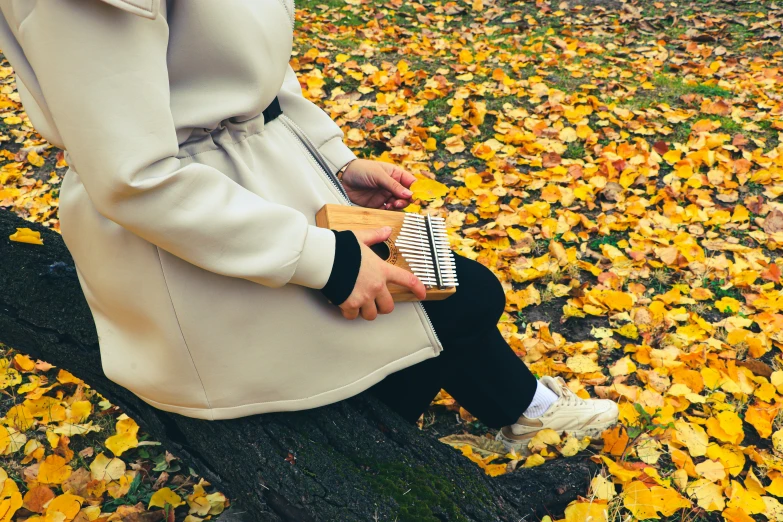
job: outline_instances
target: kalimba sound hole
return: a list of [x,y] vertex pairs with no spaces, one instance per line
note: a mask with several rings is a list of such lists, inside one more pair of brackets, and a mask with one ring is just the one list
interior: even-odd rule
[[369,247],[383,260],[388,261],[391,254],[390,246],[385,242],[377,243]]

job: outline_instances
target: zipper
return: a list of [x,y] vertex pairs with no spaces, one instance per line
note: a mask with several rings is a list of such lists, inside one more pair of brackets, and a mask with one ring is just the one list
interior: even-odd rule
[[347,205],[355,206],[348,196],[346,190],[338,178],[334,175],[323,157],[304,132],[296,123],[284,114],[281,114],[277,119],[284,119],[283,124],[304,146],[310,156],[325,174],[327,178],[345,201]]
[[289,8],[287,4],[287,0],[279,0],[283,5],[283,6],[289,17],[292,28],[293,30],[295,23],[295,15],[294,17],[295,10],[295,6],[294,1],[296,0],[291,0],[292,6],[292,10],[289,10]]
[[431,330],[434,338],[436,342],[436,349],[437,347],[436,353],[440,353],[443,349],[443,345],[439,338],[432,322],[429,316],[424,307],[418,300],[415,304],[417,304],[427,320]]
[[[277,118],[303,145],[305,149],[324,173],[327,178],[349,206],[356,206],[349,198],[345,189],[339,179],[334,175],[323,157],[304,132],[296,123],[283,113]],[[436,353],[440,353],[443,349],[443,345],[439,338],[432,322],[429,316],[421,302],[417,301],[413,303],[421,310],[429,325],[433,336],[436,342]]]

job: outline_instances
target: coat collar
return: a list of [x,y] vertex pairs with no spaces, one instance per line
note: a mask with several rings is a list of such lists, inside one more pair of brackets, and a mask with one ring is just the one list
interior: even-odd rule
[[105,3],[123,10],[130,13],[154,20],[158,14],[160,6],[160,0],[101,0]]

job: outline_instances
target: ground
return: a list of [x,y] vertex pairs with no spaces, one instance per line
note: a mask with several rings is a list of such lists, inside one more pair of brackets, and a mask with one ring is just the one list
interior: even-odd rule
[[[580,397],[603,396],[619,402],[622,426],[605,434],[603,443],[547,433],[534,443],[535,456],[526,459],[499,451],[490,438],[494,435],[443,391],[420,421],[421,429],[438,437],[468,434],[448,441],[492,475],[514,473],[517,466],[539,466],[552,459],[593,459],[604,467],[583,496],[551,520],[741,520],[783,519],[783,460],[783,413],[781,246],[783,242],[783,187],[781,29],[783,6],[764,1],[610,2],[485,1],[433,3],[350,0],[299,0],[293,61],[306,96],[325,109],[345,130],[345,142],[360,156],[399,164],[418,176],[411,210],[445,216],[454,250],[491,268],[507,289],[507,308],[499,326],[515,351],[539,375],[561,376]],[[61,153],[39,139],[19,104],[10,70],[6,67],[1,128],[5,161],[0,170],[0,206],[57,230],[57,192],[66,167]],[[9,428],[3,466],[25,493],[24,467],[31,460],[56,461],[42,446],[18,444],[25,429],[17,393],[34,391],[46,369],[8,351],[3,410]],[[103,449],[137,440],[132,421],[109,415],[78,417],[80,405],[65,417],[105,423],[103,433],[74,437],[74,449],[93,448],[73,469],[85,469]],[[191,496],[196,478],[174,469],[163,448],[141,446],[127,449],[149,467],[183,477],[170,488]],[[128,490],[102,506],[107,512],[167,490],[127,474]],[[214,492],[209,509],[220,511],[224,499]],[[197,504],[196,495],[177,511],[179,517]],[[56,476],[48,492],[62,492]],[[476,371],[493,372],[476,359]],[[52,422],[35,411],[36,423]],[[67,396],[80,393],[75,382]]]

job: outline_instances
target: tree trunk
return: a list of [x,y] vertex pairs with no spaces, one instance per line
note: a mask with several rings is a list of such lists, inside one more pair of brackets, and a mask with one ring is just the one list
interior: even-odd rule
[[[365,393],[334,404],[305,411],[266,414],[221,421],[198,420],[157,410],[103,376],[94,321],[81,290],[71,258],[58,232],[22,219],[8,211],[0,210],[0,342],[74,373],[127,413],[149,434],[223,492],[233,504],[221,517],[220,521],[339,521],[400,520],[423,521],[517,521],[552,512],[557,513],[586,488],[593,466],[586,461],[559,460],[537,468],[523,469],[493,479],[455,450],[406,422],[373,397]],[[18,226],[40,231],[45,246],[18,243],[8,239]]]

